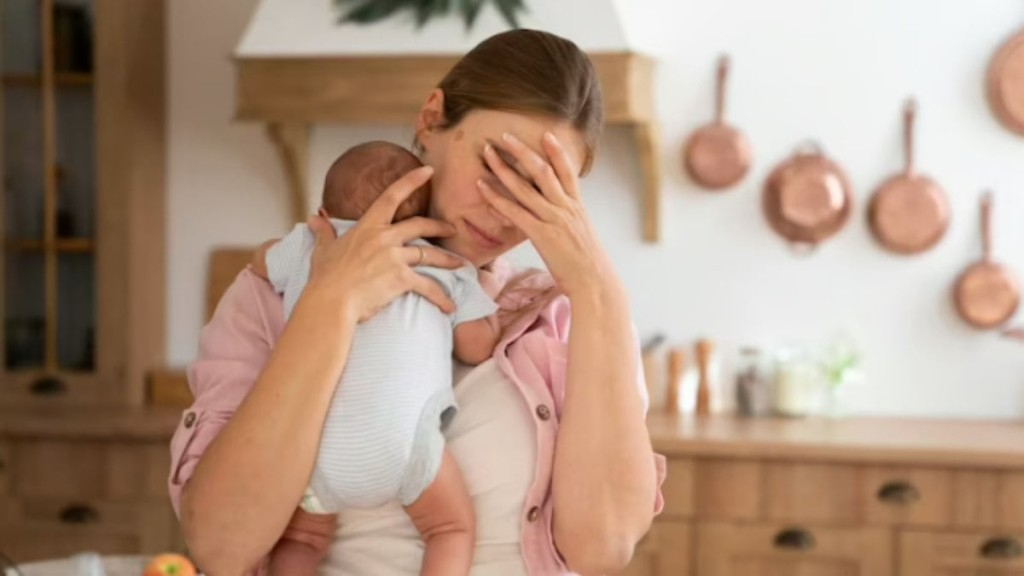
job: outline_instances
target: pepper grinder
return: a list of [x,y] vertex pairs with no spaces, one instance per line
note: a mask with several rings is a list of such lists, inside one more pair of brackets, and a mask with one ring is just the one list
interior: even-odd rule
[[685,368],[685,351],[681,348],[674,348],[669,352],[668,363],[668,379],[666,385],[666,394],[665,411],[670,414],[678,414],[680,411],[679,402],[681,386]]
[[696,397],[696,414],[699,416],[709,415],[711,411],[710,370],[710,362],[714,349],[713,343],[707,340],[699,340],[696,346],[699,375],[699,379]]

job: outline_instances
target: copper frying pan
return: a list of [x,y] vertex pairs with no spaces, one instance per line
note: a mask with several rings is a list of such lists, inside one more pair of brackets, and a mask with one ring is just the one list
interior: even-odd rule
[[965,321],[976,328],[985,329],[997,327],[1007,321],[1016,311],[1019,305],[1020,295],[1018,283],[1007,268],[993,261],[991,255],[991,232],[992,192],[986,192],[981,199],[981,221],[983,240],[983,259],[967,268],[957,279],[954,289],[954,301],[958,312]]
[[771,227],[784,238],[796,245],[811,248],[840,231],[850,217],[854,202],[851,185],[843,170],[833,161],[825,155],[817,144],[808,143],[776,167],[766,179],[762,196],[762,209]]
[[991,60],[987,75],[987,98],[994,114],[1006,128],[1024,136],[1024,29],[1015,34],[999,48]]
[[744,135],[724,121],[725,88],[729,70],[729,58],[723,55],[719,61],[717,75],[715,117],[713,121],[697,130],[688,140],[683,150],[683,162],[688,175],[700,186],[707,189],[718,191],[731,187],[743,179],[749,168],[751,161],[751,146]]
[[886,180],[875,192],[868,209],[869,226],[876,240],[885,248],[893,252],[903,254],[915,254],[923,252],[935,246],[945,234],[949,224],[950,210],[945,193],[935,182],[926,176],[914,172],[913,141],[916,104],[912,98],[906,102],[904,113],[904,146],[905,162],[903,172]]

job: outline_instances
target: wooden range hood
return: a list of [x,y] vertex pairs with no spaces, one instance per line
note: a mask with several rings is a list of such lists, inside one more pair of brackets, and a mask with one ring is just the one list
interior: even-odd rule
[[[278,149],[287,177],[294,219],[301,222],[310,212],[307,199],[308,145],[311,125],[324,123],[345,124],[405,124],[411,121],[428,93],[454,64],[457,59],[454,55],[360,55],[356,56],[236,56],[236,113],[239,120],[265,122],[270,137]],[[633,130],[641,173],[642,238],[647,242],[656,242],[659,237],[660,172],[658,152],[659,143],[653,115],[653,64],[650,58],[633,52],[590,52],[598,73],[604,94],[606,125],[625,125]]]

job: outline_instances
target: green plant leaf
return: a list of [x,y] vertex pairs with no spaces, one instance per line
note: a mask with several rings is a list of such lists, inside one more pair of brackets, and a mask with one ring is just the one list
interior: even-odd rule
[[370,1],[368,0],[355,7],[348,10],[341,18],[341,22],[352,22],[360,24],[368,24],[378,22],[391,16],[407,4],[406,0],[382,0]]
[[485,0],[462,0],[461,5],[461,9],[465,25],[467,31],[473,27]]
[[336,10],[341,13],[338,19],[339,23],[371,24],[390,17],[404,9],[414,12],[416,25],[419,30],[434,18],[449,15],[453,9],[460,13],[468,31],[476,22],[479,14],[485,4],[492,2],[506,22],[515,29],[519,27],[517,13],[527,11],[524,0],[348,0],[332,0]]
[[513,28],[519,28],[516,12],[517,10],[522,8],[521,6],[517,6],[518,0],[494,0],[497,8],[507,23]]

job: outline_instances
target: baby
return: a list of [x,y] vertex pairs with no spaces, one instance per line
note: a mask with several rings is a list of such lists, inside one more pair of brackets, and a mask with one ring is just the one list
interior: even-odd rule
[[[356,329],[345,369],[335,392],[321,436],[317,461],[297,515],[332,515],[346,508],[374,508],[396,499],[403,505],[426,544],[421,575],[450,576],[469,573],[475,540],[473,506],[455,461],[445,448],[443,432],[457,410],[452,385],[452,350],[461,362],[476,365],[490,357],[498,340],[497,306],[479,284],[475,267],[468,263],[458,270],[418,267],[416,271],[437,281],[456,305],[456,312],[449,316],[415,292],[400,296]],[[332,164],[325,178],[321,213],[328,217],[338,236],[344,234],[391,183],[421,164],[411,152],[388,142],[369,142],[349,149]],[[308,279],[314,238],[306,224],[301,224],[279,242],[260,251],[254,268],[267,277],[284,299],[284,312],[288,319]],[[328,542],[334,534],[318,534],[312,539],[290,528],[271,554],[270,574],[296,576],[314,573],[326,550],[311,541]],[[429,182],[411,195],[396,212],[395,221],[426,213],[430,193]],[[322,526],[330,532],[332,522],[304,522],[303,526]],[[430,245],[421,239],[413,244]]]

